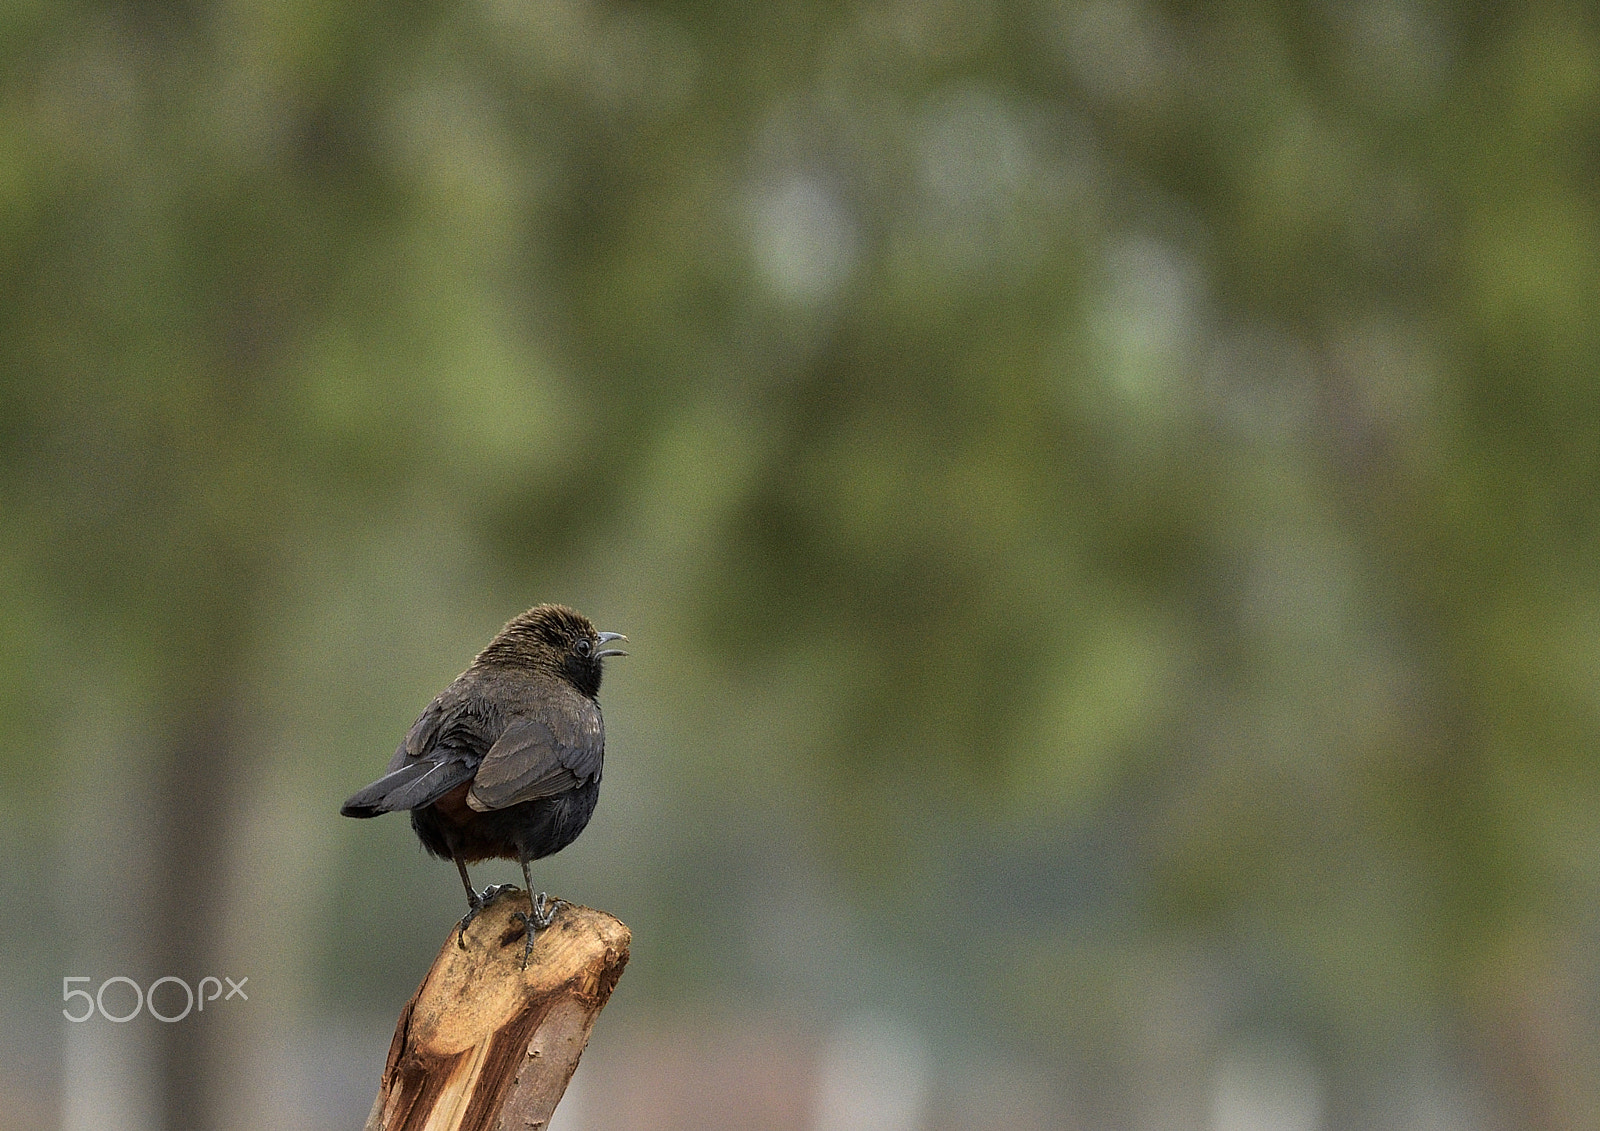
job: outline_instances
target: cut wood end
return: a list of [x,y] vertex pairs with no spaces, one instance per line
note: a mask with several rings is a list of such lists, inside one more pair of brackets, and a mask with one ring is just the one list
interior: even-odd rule
[[417,994],[410,1029],[413,1041],[446,1053],[477,1045],[484,1033],[495,1029],[533,1000],[565,990],[598,1007],[609,996],[628,960],[632,934],[624,924],[606,912],[571,904],[558,906],[551,927],[539,932],[525,968],[521,966],[526,928],[512,916],[532,911],[525,892],[498,898],[468,926],[463,950],[453,928]]
[[469,925],[463,950],[453,927],[433,966],[400,1016],[369,1128],[488,1129],[501,1117],[548,1119],[584,1049],[595,1017],[608,999],[628,960],[632,934],[624,924],[605,912],[569,904],[557,906],[551,927],[539,933],[523,968],[524,925],[512,917],[532,910],[526,893],[498,898]]

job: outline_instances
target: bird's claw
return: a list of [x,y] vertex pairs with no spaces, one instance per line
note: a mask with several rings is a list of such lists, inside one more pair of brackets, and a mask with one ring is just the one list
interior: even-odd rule
[[458,921],[458,948],[465,950],[464,933],[466,928],[482,911],[501,895],[519,890],[515,884],[487,885],[481,892],[472,893],[469,897],[469,911]]
[[513,913],[512,918],[522,922],[525,927],[525,940],[521,968],[525,969],[532,950],[537,932],[547,929],[553,924],[557,909],[570,905],[562,899],[549,900],[546,893],[540,891],[532,902],[532,915],[520,911]]

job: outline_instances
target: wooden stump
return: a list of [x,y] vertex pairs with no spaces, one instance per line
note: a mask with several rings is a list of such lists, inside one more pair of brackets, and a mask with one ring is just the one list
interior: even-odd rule
[[560,906],[551,927],[539,933],[525,970],[521,968],[524,932],[512,913],[531,909],[526,893],[497,898],[466,930],[466,950],[458,948],[454,926],[431,969],[401,1013],[366,1131],[536,1131],[546,1126],[575,1069],[593,1025],[628,961],[631,936],[627,926],[604,912],[576,906]]

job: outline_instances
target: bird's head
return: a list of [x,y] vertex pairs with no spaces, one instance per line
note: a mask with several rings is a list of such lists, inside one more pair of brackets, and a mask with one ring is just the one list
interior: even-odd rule
[[561,605],[545,604],[534,607],[512,619],[478,656],[477,663],[519,665],[543,668],[566,680],[590,698],[597,697],[606,657],[627,655],[624,651],[605,646],[626,637],[618,633],[597,631],[592,623],[580,613]]

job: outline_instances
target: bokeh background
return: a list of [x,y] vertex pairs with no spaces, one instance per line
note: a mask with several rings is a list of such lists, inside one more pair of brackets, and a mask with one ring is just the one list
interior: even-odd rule
[[[772,4],[536,0],[97,3],[10,0],[0,16],[0,1124],[23,1131],[359,1127],[400,1009],[463,907],[453,870],[421,855],[403,819],[341,821],[339,801],[378,772],[419,710],[514,612],[561,599],[633,641],[605,678],[609,757],[598,817],[576,846],[535,868],[541,887],[617,914],[634,929],[633,957],[561,1112],[557,1128],[953,1131],[958,1128],[1261,1131],[1571,1129],[1600,1127],[1600,210],[1600,20],[1586,3],[887,0]],[[247,994],[174,1024],[63,1020],[62,978],[248,977]]]

